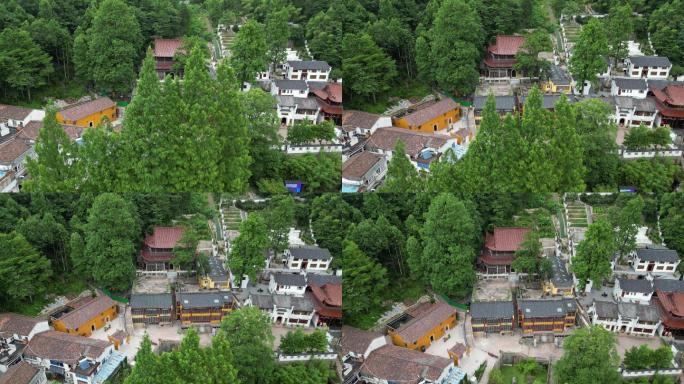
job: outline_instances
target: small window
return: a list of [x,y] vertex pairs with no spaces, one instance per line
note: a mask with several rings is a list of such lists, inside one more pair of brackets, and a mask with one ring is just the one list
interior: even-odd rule
[[438,126],[436,125],[438,124],[434,124],[433,127],[433,131],[437,131]]

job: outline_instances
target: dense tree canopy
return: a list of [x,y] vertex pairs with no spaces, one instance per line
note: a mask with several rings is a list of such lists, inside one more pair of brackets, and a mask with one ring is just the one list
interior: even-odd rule
[[594,326],[587,328],[579,328],[566,338],[563,344],[564,356],[554,365],[554,375],[557,382],[569,384],[612,383],[620,383],[620,376],[618,370],[619,357],[616,348],[616,338],[614,334],[598,326]]

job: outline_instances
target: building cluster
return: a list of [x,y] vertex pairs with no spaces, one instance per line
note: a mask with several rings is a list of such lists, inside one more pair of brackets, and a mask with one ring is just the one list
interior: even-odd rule
[[[21,180],[27,176],[26,158],[36,158],[35,144],[41,130],[45,116],[44,110],[7,105],[0,105],[0,192],[18,192]],[[62,106],[57,112],[56,119],[63,128],[68,137],[75,141],[79,141],[85,129],[99,125],[104,116],[112,122],[118,119],[117,105],[110,99],[106,97],[100,97],[90,100],[84,100],[71,104]]]
[[119,304],[99,292],[92,296],[80,297],[52,311],[47,318],[34,318],[12,313],[0,314],[0,372],[4,372],[0,377],[0,383],[23,384],[41,384],[47,382],[46,373],[64,378],[66,382],[89,384],[100,384],[106,382],[125,360],[125,355],[118,351],[119,347],[127,341],[127,335],[120,330],[104,339],[91,337],[94,332],[102,328],[117,317],[119,313]]
[[387,333],[365,331],[349,326],[342,326],[342,338],[343,374],[345,383],[365,383],[382,384],[396,382],[419,384],[459,384],[466,376],[466,372],[457,366],[458,358],[453,351],[443,351],[452,358],[443,357],[425,352],[435,340],[443,337],[447,331],[456,327],[457,315],[455,308],[446,303],[438,301],[433,303],[427,302],[417,304],[392,320],[387,327]]
[[342,120],[342,140],[347,146],[343,155],[342,182],[342,192],[360,192],[372,190],[381,183],[386,173],[388,163],[392,157],[398,140],[404,143],[406,156],[418,171],[429,172],[430,164],[440,160],[449,150],[453,155],[453,161],[462,157],[473,134],[470,129],[457,125],[461,120],[462,109],[460,105],[447,96],[439,100],[429,99],[394,112],[388,115],[380,115],[354,110],[345,110]]
[[613,263],[614,282],[611,295],[594,299],[587,311],[592,323],[614,332],[645,336],[678,336],[684,333],[684,281],[675,278],[674,275],[680,262],[680,258],[676,251],[657,245],[648,244],[639,247],[628,256],[625,264],[616,258]]

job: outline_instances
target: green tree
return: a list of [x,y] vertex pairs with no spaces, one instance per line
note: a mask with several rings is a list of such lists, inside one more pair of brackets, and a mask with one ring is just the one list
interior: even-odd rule
[[684,1],[680,0],[671,0],[659,5],[653,12],[648,19],[648,30],[650,33],[650,39],[654,49],[660,55],[668,57],[671,62],[681,67],[684,66]]
[[610,55],[614,60],[614,65],[616,68],[618,62],[625,59],[627,54],[627,50],[626,41],[629,40],[634,30],[634,24],[632,14],[632,8],[629,3],[620,4],[616,3],[611,8],[608,16],[606,20],[605,30],[606,32],[608,45],[610,49]]
[[463,297],[469,292],[476,279],[475,271],[473,266],[477,241],[478,226],[472,208],[468,208],[465,202],[448,193],[442,193],[433,199],[425,216],[425,222],[419,233],[421,239],[411,236],[407,241],[408,264],[412,274],[433,287],[436,291],[457,297]]
[[43,255],[50,259],[53,266],[57,267],[59,265],[62,271],[67,272],[69,268],[68,259],[68,233],[64,225],[57,221],[50,212],[44,212],[42,216],[34,215],[18,223],[16,230],[23,235],[25,239]]
[[290,228],[293,227],[295,215],[295,202],[291,195],[275,196],[270,202],[270,208],[266,210],[263,214],[267,228],[270,244],[270,248],[277,254],[282,253],[288,246],[288,237]]
[[328,249],[334,257],[333,264],[339,265],[342,254],[342,248],[343,241],[351,224],[362,220],[363,216],[359,210],[349,204],[338,194],[324,194],[315,198],[311,203],[310,212],[311,228],[315,239],[320,246]]
[[573,104],[577,118],[575,127],[580,136],[583,147],[582,161],[586,170],[585,181],[587,188],[594,191],[603,189],[615,190],[618,181],[620,160],[617,150],[615,139],[617,127],[610,119],[613,113],[613,107],[607,103],[597,99],[589,99]]
[[[471,4],[463,0],[445,0],[438,9],[433,26],[424,37],[430,45],[428,57],[417,56],[417,60],[427,60],[427,64],[419,64],[419,68],[433,67],[432,74],[425,77],[434,81],[442,88],[460,95],[471,94],[479,80],[477,65],[480,58],[481,48],[484,44],[482,24],[479,16]],[[454,18],[454,14],[460,17]],[[417,43],[417,52],[419,43]]]
[[277,132],[280,124],[276,112],[274,96],[257,88],[253,88],[246,92],[239,92],[239,102],[243,107],[246,118],[249,141],[249,157],[254,160],[250,166],[252,182],[267,178],[271,178],[282,173],[283,154],[280,150],[281,139]]
[[290,27],[288,23],[291,16],[295,14],[297,9],[290,5],[285,7],[272,8],[266,17],[264,26],[266,38],[268,54],[268,62],[272,64],[274,70],[276,65],[285,61],[286,58],[285,51],[286,46],[291,34]]
[[422,183],[420,176],[410,161],[405,152],[405,144],[402,140],[397,140],[391,159],[388,165],[387,171],[384,182],[380,188],[380,192],[387,193],[414,193],[420,191]]
[[390,89],[392,80],[397,76],[396,64],[373,40],[368,34],[353,34],[349,33],[344,36],[340,50],[342,58],[341,66],[344,78],[347,79],[344,83],[345,88],[349,90],[351,95],[358,95],[366,97],[370,96],[375,104],[377,95]]
[[560,180],[557,190],[566,192],[581,191],[585,190],[584,178],[586,171],[583,156],[583,145],[582,140],[575,126],[577,118],[574,110],[568,102],[566,97],[563,94],[555,106],[555,113],[554,130],[552,134],[551,146],[554,150],[556,163],[556,172]]
[[105,288],[118,291],[129,289],[135,276],[135,267],[133,262],[138,246],[140,235],[140,229],[135,211],[131,204],[118,195],[110,193],[98,195],[89,211],[88,220],[86,225],[84,258],[88,260],[89,268],[92,274],[89,278],[99,285]]
[[642,223],[642,212],[645,206],[644,201],[639,195],[632,199],[623,207],[609,211],[610,216],[609,218],[615,230],[616,243],[617,249],[620,253],[620,258],[626,256],[636,248],[636,237],[638,230]]
[[46,291],[52,272],[49,260],[41,255],[20,233],[14,232],[7,234],[0,233],[0,301],[5,302],[12,300],[21,301],[28,299],[32,302],[35,297]]
[[22,186],[28,191],[59,192],[72,192],[78,184],[79,177],[76,166],[72,163],[78,156],[76,147],[56,119],[56,109],[48,106],[42,129],[41,127],[35,146],[36,158],[27,158],[27,166],[31,179],[26,181]]
[[233,311],[223,319],[220,328],[228,344],[232,350],[232,364],[237,370],[237,377],[241,383],[250,384],[268,383],[274,373],[276,366],[272,351],[274,338],[271,332],[271,323],[269,317],[256,307],[247,307]]
[[538,275],[540,271],[540,266],[542,250],[541,244],[539,241],[539,234],[535,231],[531,231],[526,234],[519,250],[515,252],[515,258],[512,264],[512,268],[516,271],[528,274],[528,279],[532,280],[532,275]]
[[69,79],[70,73],[70,68],[72,45],[72,38],[68,30],[64,27],[55,19],[38,18],[33,21],[28,28],[32,38],[41,48],[45,52],[51,56],[55,64],[61,67],[65,82]]
[[573,258],[572,263],[572,269],[578,280],[578,290],[584,289],[586,282],[590,279],[595,286],[600,286],[605,278],[609,277],[611,273],[610,263],[616,250],[615,237],[612,226],[606,219],[602,218],[590,224],[584,239],[578,245],[576,254]]
[[3,29],[0,35],[0,85],[7,91],[17,91],[31,99],[31,90],[39,88],[45,85],[49,77],[54,71],[51,62],[50,56],[42,50],[40,46],[33,41],[30,34],[26,31],[22,29],[12,27]]
[[228,262],[230,268],[236,277],[236,281],[242,281],[242,276],[247,276],[254,281],[258,272],[265,267],[265,260],[264,251],[269,247],[268,230],[263,215],[252,213],[240,225],[240,232],[237,238],[233,242]]
[[535,78],[540,77],[549,71],[550,65],[548,61],[539,58],[538,53],[552,51],[553,47],[551,40],[547,31],[542,29],[538,29],[525,35],[525,41],[516,56],[516,69],[529,76]]
[[570,59],[570,70],[579,87],[580,92],[584,91],[585,81],[595,85],[597,77],[597,75],[605,71],[606,65],[604,58],[609,52],[608,42],[606,38],[606,34],[602,24],[596,19],[592,18],[587,24],[583,26],[577,41],[573,48],[573,53]]
[[[127,4],[122,0],[103,0],[96,9],[91,26],[81,38],[77,33],[74,44],[74,60],[77,70],[88,67],[87,72],[80,75],[84,80],[90,80],[98,90],[121,95],[125,94],[132,89],[135,78],[135,68],[139,58],[143,40],[139,23],[136,17],[135,8]],[[87,44],[87,51],[83,45],[84,41],[78,39],[84,39]]]
[[255,81],[257,73],[266,69],[268,64],[267,59],[268,47],[263,25],[252,19],[246,22],[240,29],[231,47],[231,52],[230,63],[235,72],[240,85],[246,82],[251,83]]
[[366,312],[370,308],[377,306],[381,304],[381,295],[383,291],[388,285],[387,272],[385,268],[363,253],[355,243],[350,241],[345,241],[343,245],[343,255],[345,272],[343,275],[343,308],[346,315],[352,318]]
[[563,357],[559,359],[554,368],[554,374],[556,382],[570,384],[609,383],[621,382],[618,370],[619,357],[616,350],[616,338],[614,334],[597,326],[586,328],[579,328],[566,338],[563,345],[564,353]]

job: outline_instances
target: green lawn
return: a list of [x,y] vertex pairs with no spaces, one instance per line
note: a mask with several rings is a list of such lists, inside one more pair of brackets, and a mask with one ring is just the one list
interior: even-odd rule
[[[390,279],[390,284],[383,294],[383,301],[388,302],[400,302],[406,300],[415,301],[426,293],[424,285],[414,280],[403,278],[397,278],[395,279]],[[352,317],[345,314],[345,324],[357,327],[366,330],[374,326],[384,312],[390,309],[390,305],[372,307],[362,314]]]
[[[515,366],[503,366],[501,369],[503,376],[504,380],[504,384],[508,384],[512,383],[513,377],[517,377],[517,384],[524,384],[528,382],[526,377],[518,371]],[[541,380],[542,383],[547,383],[546,378],[547,377],[546,372],[537,372],[534,378],[533,382],[537,382],[534,380]]]
[[430,87],[416,80],[406,79],[393,85],[393,87],[385,94],[378,95],[374,103],[371,97],[367,97],[355,96],[344,102],[347,109],[355,109],[378,114],[385,112],[391,106],[395,104],[400,99],[421,99],[431,93]]
[[82,277],[74,273],[74,274],[63,276],[56,276],[48,287],[47,297],[35,298],[33,302],[20,302],[12,301],[7,304],[4,308],[0,308],[0,312],[4,311],[21,313],[30,316],[35,316],[39,314],[41,310],[57,296],[76,296],[88,288]]
[[38,90],[32,90],[31,95],[31,100],[17,99],[4,99],[0,100],[1,103],[22,106],[30,108],[43,108],[45,105],[45,101],[47,98],[60,99],[78,99],[88,94],[88,93],[84,85],[76,81],[67,82],[66,84],[62,81],[57,81],[57,82],[50,84],[43,88]]

